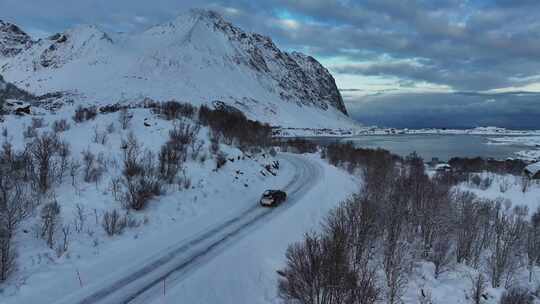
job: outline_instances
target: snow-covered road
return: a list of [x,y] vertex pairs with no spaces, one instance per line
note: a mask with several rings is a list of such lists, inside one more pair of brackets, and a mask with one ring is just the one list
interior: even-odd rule
[[320,164],[305,157],[286,154],[279,156],[283,162],[290,164],[295,167],[295,173],[290,182],[285,186],[285,190],[288,194],[288,201],[278,208],[271,209],[259,207],[256,203],[236,216],[215,225],[191,237],[171,246],[135,269],[131,269],[121,274],[103,280],[60,299],[57,303],[146,303],[148,299],[161,294],[165,287],[171,286],[187,277],[192,271],[211,259],[247,234],[285,211],[297,202],[316,185],[320,183],[323,169]]

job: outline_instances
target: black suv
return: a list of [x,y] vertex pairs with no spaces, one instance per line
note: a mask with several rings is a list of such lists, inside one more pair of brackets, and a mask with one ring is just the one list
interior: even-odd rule
[[276,206],[285,201],[287,196],[285,192],[280,190],[266,190],[263,194],[260,200],[260,204],[265,207],[272,207]]

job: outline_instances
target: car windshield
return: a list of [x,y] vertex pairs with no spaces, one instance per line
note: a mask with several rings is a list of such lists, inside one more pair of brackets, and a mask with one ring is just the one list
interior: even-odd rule
[[265,196],[267,196],[271,194],[271,191],[270,190],[266,190],[263,194]]

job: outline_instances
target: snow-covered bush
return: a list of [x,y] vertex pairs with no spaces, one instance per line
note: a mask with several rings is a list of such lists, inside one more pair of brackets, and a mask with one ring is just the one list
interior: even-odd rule
[[82,107],[80,104],[75,110],[74,116],[72,117],[73,119],[76,123],[80,123],[89,120],[93,120],[97,115],[97,107],[93,106],[89,107]]
[[122,107],[124,108],[120,109],[118,116],[120,124],[123,130],[129,129],[130,123],[133,117],[128,108],[126,107]]
[[52,128],[55,133],[60,133],[66,131],[70,129],[70,126],[66,119],[60,119],[53,122]]
[[124,153],[124,166],[122,183],[124,187],[122,198],[123,203],[126,208],[137,210],[142,210],[151,198],[161,195],[162,181],[159,177],[159,170],[155,160],[155,154],[148,150],[141,155],[140,146],[132,132],[123,143]]
[[103,214],[102,221],[102,226],[106,233],[110,236],[121,234],[127,225],[127,221],[126,217],[121,215],[119,211],[115,209],[111,211],[107,211]]
[[82,161],[83,165],[84,181],[90,183],[90,182],[97,183],[101,178],[105,169],[104,158],[103,154],[99,154],[97,158],[95,154],[93,154],[89,149],[82,151]]
[[[54,181],[59,179],[58,174],[62,173],[61,169],[63,160],[65,161],[66,154],[68,150],[66,150],[67,144],[62,143],[55,134],[44,133],[40,136],[36,137],[32,142],[28,144],[26,148],[31,158],[31,169],[32,177],[42,193],[46,192],[51,186]],[[58,153],[62,152],[63,157]]]
[[199,108],[199,122],[204,126],[208,126],[214,134],[214,136],[218,137],[223,140],[225,144],[235,145],[244,150],[250,147],[267,147],[271,142],[272,128],[267,124],[262,124],[259,122],[250,120],[240,111],[235,108],[229,107],[214,109],[213,110],[204,105]]
[[155,113],[161,115],[164,119],[168,120],[172,120],[181,118],[185,118],[192,119],[196,112],[196,108],[192,105],[188,103],[184,103],[173,100],[167,102],[155,104],[153,108]]
[[41,236],[46,242],[49,248],[53,249],[56,241],[56,235],[61,224],[61,208],[58,202],[54,201],[44,205],[41,211]]
[[534,298],[531,294],[527,289],[519,288],[512,288],[507,291],[504,292],[500,299],[499,304],[530,304],[534,303]]
[[472,304],[482,304],[485,296],[485,292],[487,287],[487,283],[485,278],[483,274],[479,273],[479,274],[473,276],[473,275],[470,276],[471,286],[472,286],[469,292],[469,296]]
[[216,166],[216,170],[218,170],[222,168],[227,162],[227,156],[224,152],[220,151],[219,151],[215,157]]

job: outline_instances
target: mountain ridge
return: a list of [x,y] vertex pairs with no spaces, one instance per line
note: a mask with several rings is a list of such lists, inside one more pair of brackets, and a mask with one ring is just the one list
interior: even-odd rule
[[[31,42],[25,41],[26,47],[14,55],[0,59],[0,73],[9,81],[37,95],[66,90],[86,103],[123,101],[146,97],[158,100],[179,99],[201,104],[219,100],[237,107],[253,119],[290,126],[306,126],[314,122],[316,127],[340,126],[353,125],[332,75],[314,58],[297,52],[289,53],[280,50],[270,38],[259,34],[246,32],[227,21],[216,12],[204,10],[191,10],[166,23],[154,26],[140,33],[128,34],[109,34],[92,25],[80,26],[46,38]],[[307,115],[315,115],[311,122],[306,117],[303,121],[291,112],[305,111]],[[298,125],[294,120],[302,121]]]

